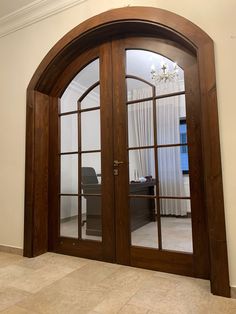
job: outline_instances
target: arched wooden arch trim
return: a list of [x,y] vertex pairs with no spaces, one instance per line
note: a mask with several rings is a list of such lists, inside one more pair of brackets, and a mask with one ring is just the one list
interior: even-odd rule
[[82,52],[89,47],[118,34],[134,33],[171,39],[191,51],[197,56],[200,80],[202,123],[201,127],[202,137],[202,150],[204,167],[205,197],[207,212],[210,257],[211,271],[211,291],[215,294],[229,297],[230,293],[224,210],[220,149],[216,91],[213,40],[198,27],[186,19],[175,14],[161,9],[148,7],[128,7],[108,11],[91,18],[73,29],[60,40],[50,51],[40,64],[29,84],[27,92],[27,120],[26,143],[26,169],[24,255],[30,257],[36,256],[51,249],[48,240],[48,169],[52,166],[48,157],[48,146],[50,134],[49,129],[50,104],[61,91],[57,87],[57,78],[75,59]]

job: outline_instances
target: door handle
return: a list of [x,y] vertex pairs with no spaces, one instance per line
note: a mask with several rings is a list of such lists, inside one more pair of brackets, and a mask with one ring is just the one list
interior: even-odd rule
[[125,163],[122,161],[114,160],[114,167],[118,167],[119,165]]

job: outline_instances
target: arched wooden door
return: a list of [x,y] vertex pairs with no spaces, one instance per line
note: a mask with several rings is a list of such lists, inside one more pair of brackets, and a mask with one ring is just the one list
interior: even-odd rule
[[[89,50],[77,58],[77,66],[71,69],[70,77],[76,76],[62,91],[59,107],[56,102],[51,129],[52,135],[50,145],[53,152],[49,155],[55,166],[50,172],[51,182],[49,197],[53,210],[50,223],[52,230],[51,247],[53,251],[107,261],[205,278],[209,278],[209,259],[203,190],[199,96],[199,80],[195,55],[170,41],[144,37],[126,37],[112,40]],[[157,67],[156,80],[152,73],[153,67]],[[184,121],[185,133],[180,132]]]
[[[31,80],[27,90],[25,207],[24,242],[24,256],[33,257],[48,251],[54,251],[108,261],[206,278],[210,276],[212,293],[226,296],[230,295],[224,211],[215,79],[213,42],[206,33],[185,18],[161,9],[144,7],[128,7],[105,12],[86,21],[76,27],[59,41],[42,61]],[[161,95],[158,86],[140,71],[146,66],[146,73],[152,72],[154,64],[150,63],[153,54],[164,59],[163,75],[167,64],[171,72],[178,70],[184,81],[184,88],[167,91]],[[71,107],[65,108],[67,88],[76,76],[97,60],[99,64],[99,72],[91,74],[95,81],[80,91]],[[89,143],[98,143],[93,147],[86,147],[83,136],[95,133],[96,141],[90,139]],[[77,140],[60,141],[66,126],[71,126],[70,137]],[[65,225],[73,218],[76,227],[71,235]],[[136,92],[143,83],[148,94]],[[175,112],[175,119],[167,119],[166,112]],[[189,239],[187,247],[181,245],[181,237]],[[190,178],[183,189],[183,175]],[[181,225],[181,219],[187,219],[191,223]],[[166,170],[175,168],[175,177]],[[94,162],[88,162],[93,154],[97,154]],[[167,231],[177,226],[176,234]],[[179,67],[175,68],[172,61],[177,61]],[[86,103],[90,96],[92,103]],[[185,162],[181,156],[185,155]]]

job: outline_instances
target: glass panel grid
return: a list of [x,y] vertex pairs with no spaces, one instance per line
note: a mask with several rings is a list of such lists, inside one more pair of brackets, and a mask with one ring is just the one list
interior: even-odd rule
[[[99,74],[99,59],[96,59],[81,70],[68,87],[61,98],[61,105],[59,115],[60,119],[61,141],[61,150],[59,154],[61,162],[61,181],[60,198],[61,214],[60,235],[68,237],[101,241],[101,235],[102,231],[101,224],[101,156],[100,133],[100,97]],[[96,182],[90,182],[91,177],[87,170],[94,170]],[[97,220],[97,228],[93,226],[94,216]],[[98,234],[92,234],[94,231],[99,230]],[[98,211],[95,216],[94,210]]]
[[[182,69],[178,67],[180,72],[177,81],[156,84],[154,96],[152,97],[152,88],[143,82],[144,80],[153,83],[149,76],[148,71],[141,70],[142,64],[141,59],[141,55],[145,56],[143,64],[146,70],[150,68],[146,65],[150,60],[153,63],[161,58],[167,63],[170,70],[175,65],[172,61],[160,55],[140,50],[127,50],[126,55],[127,91],[128,135],[129,145],[128,149],[129,155],[129,174],[130,182],[133,182],[133,187],[138,186],[137,190],[133,194],[131,187],[129,196],[130,202],[131,232],[131,245],[179,251],[192,252],[192,247],[191,228],[189,228],[189,221],[191,223],[191,218],[187,218],[191,211],[191,207],[189,183],[189,177],[185,175],[183,180],[181,154],[187,154],[187,130],[185,125],[185,135],[180,125],[180,119],[186,116],[184,73]],[[144,107],[143,104],[149,102],[156,119],[149,120],[149,124],[154,133],[148,136],[146,141],[135,142],[131,131],[138,133],[138,129],[134,127],[135,123],[132,119],[131,112],[132,108]],[[148,237],[152,232],[148,221],[143,225],[134,230],[134,208],[140,207],[149,201],[155,201],[155,215],[156,221],[154,225],[157,231],[151,240],[146,241]],[[153,198],[147,198],[148,193],[141,191],[141,180],[149,162],[150,158],[140,157],[140,152],[146,148],[155,152],[152,164],[152,177],[157,185],[157,191],[155,190]],[[186,227],[187,245],[183,243],[181,236],[178,231],[181,233],[181,224],[175,225],[165,221],[165,206],[170,205],[170,212],[171,218],[179,212],[182,220],[184,214],[186,219],[182,225]],[[149,110],[140,110],[143,119],[136,119],[141,130],[145,129],[145,121],[144,113],[147,114]],[[163,189],[168,182],[164,177],[169,177],[169,185],[175,186],[174,189]],[[139,164],[140,171],[135,171],[135,161]],[[138,77],[138,81],[127,77],[132,75]],[[168,151],[168,154],[160,153],[161,149]],[[170,232],[170,239],[167,239],[168,232]],[[163,168],[167,175],[163,176]],[[155,245],[151,245],[154,237]],[[160,229],[163,221],[163,231]],[[166,155],[163,159],[161,155]],[[140,165],[145,163],[145,167]],[[163,166],[165,161],[166,167]]]
[[130,210],[130,214],[131,246],[138,246],[158,249],[159,245],[158,244],[159,240],[158,239],[158,224],[156,220],[156,211],[157,213],[156,204],[156,200],[147,198],[135,198],[131,197],[129,204]]
[[127,95],[127,101],[131,101],[140,100],[146,98],[152,97],[153,95],[152,91],[152,87],[144,82],[140,81],[137,77],[137,79],[132,79],[128,78],[126,79]]
[[81,207],[82,211],[81,213],[81,217],[82,235],[81,233],[82,239],[84,239],[98,241],[102,241],[102,206],[101,197],[99,196],[83,196],[81,199]]
[[98,85],[89,92],[88,95],[87,95],[81,100],[79,109],[82,111],[83,110],[92,110],[93,108],[100,107],[100,85]]
[[158,176],[159,196],[165,197],[190,197],[190,185],[188,178],[185,174],[182,169],[181,150],[183,146],[177,145],[179,146],[167,146],[158,148],[158,154],[157,152],[158,162]]
[[162,246],[163,250],[179,251],[184,252],[192,253],[193,251],[192,229],[191,214],[191,201],[188,199],[160,199],[161,220],[162,240]]
[[[184,91],[185,89],[184,77],[184,73],[183,69],[176,64],[176,63],[164,56],[150,51],[138,49],[134,49],[130,50],[126,50],[126,71],[127,75],[139,77],[151,84],[156,86],[156,95],[171,94],[169,93]],[[173,73],[177,69],[174,79],[162,80],[154,80],[152,74],[152,69],[160,77],[163,73],[163,64],[166,68],[166,72]],[[139,85],[129,87],[129,90],[134,89],[142,89]]]
[[96,110],[92,111],[88,111],[80,113],[80,117],[81,137],[81,149],[82,151],[91,150],[100,150],[101,146],[100,139],[100,110]]
[[78,154],[72,154],[70,155],[61,155],[60,157],[61,169],[60,178],[61,176],[60,187],[60,192],[63,194],[78,194]]
[[153,117],[153,101],[147,101],[141,103],[141,102],[136,104],[128,105],[128,131],[129,147],[137,147],[152,146],[154,143]]
[[[68,86],[62,96],[61,101],[60,112],[63,113],[77,110],[77,102],[80,97],[94,84],[99,81],[99,72],[100,74],[99,65],[99,59],[97,58],[82,69],[74,78]],[[90,95],[93,96],[94,101],[99,98],[99,89],[95,88]],[[83,105],[83,109],[87,107],[91,103],[87,99]]]
[[61,196],[60,199],[60,236],[63,237],[75,238],[76,240],[78,237],[78,197],[76,196]]
[[130,182],[138,182],[136,183],[150,181],[155,178],[155,162],[154,149],[146,149],[145,148],[141,149],[129,150],[129,178]]
[[61,142],[61,152],[70,152],[77,151],[78,149],[78,115],[76,114],[71,114],[69,115],[61,116],[60,118],[60,122]]
[[[181,128],[181,123],[182,117],[186,117],[186,108],[185,95],[179,95],[181,96],[169,97],[161,99],[156,101],[156,108],[157,140],[158,145],[176,144],[181,143]],[[185,133],[187,135],[187,129]]]

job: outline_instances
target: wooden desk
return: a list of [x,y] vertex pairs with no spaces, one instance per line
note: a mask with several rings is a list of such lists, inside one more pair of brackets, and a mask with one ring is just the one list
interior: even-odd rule
[[[131,196],[130,200],[131,222],[131,231],[133,231],[152,221],[155,221],[155,203],[154,199],[146,198],[132,198]],[[95,196],[85,196],[86,202],[86,234],[88,235],[101,236],[101,197]],[[154,195],[154,191],[155,181],[149,181],[151,182],[137,183],[130,183],[130,194],[139,195]],[[83,186],[83,192],[86,194],[101,194],[101,184],[88,184]]]

